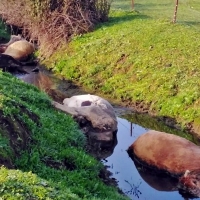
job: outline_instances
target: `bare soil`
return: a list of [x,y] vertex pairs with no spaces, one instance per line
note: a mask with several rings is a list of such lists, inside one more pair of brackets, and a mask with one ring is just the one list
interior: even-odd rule
[[[3,137],[7,138],[9,142],[9,146],[11,150],[11,155],[7,156],[1,156],[0,159],[0,165],[4,165],[6,167],[11,168],[15,168],[14,161],[17,157],[19,157],[22,151],[27,149],[31,141],[32,141],[31,136],[31,132],[23,121],[20,120],[18,116],[5,116],[1,110],[0,111],[0,133],[1,131]],[[39,127],[39,117],[30,112],[28,109],[22,106],[18,105],[15,105],[20,108],[21,112],[22,113],[26,113]]]

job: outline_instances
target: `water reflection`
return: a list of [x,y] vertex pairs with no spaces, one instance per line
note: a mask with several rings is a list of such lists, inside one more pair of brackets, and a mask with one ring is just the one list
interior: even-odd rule
[[138,163],[139,162],[134,161],[134,163],[140,175],[145,182],[150,186],[155,189],[159,191],[176,191],[177,189],[178,180],[174,178],[169,176],[170,175],[161,174],[157,174],[151,170],[147,168],[145,168]]
[[138,172],[137,167],[140,169],[140,166],[136,166],[132,159],[128,155],[126,151],[131,144],[142,134],[148,131],[148,129],[140,126],[136,124],[132,124],[128,121],[126,119],[118,118],[118,130],[117,137],[118,143],[115,148],[113,154],[106,159],[105,165],[109,165],[109,169],[113,174],[112,176],[117,179],[119,188],[131,198],[129,199],[152,200],[179,200],[188,199],[181,196],[178,191],[172,191],[176,189],[176,180],[170,178],[166,176],[156,176],[155,174],[151,174],[149,171],[139,170]]
[[93,137],[90,137],[89,133],[87,136],[88,142],[87,149],[89,153],[99,160],[101,160],[101,159],[105,161],[105,159],[113,154],[114,149],[116,146],[118,142],[117,139],[117,134],[115,131],[114,135],[113,140],[108,141],[100,140],[97,139]]
[[[40,68],[40,71],[35,73],[36,72],[31,72],[32,68],[28,67],[24,67],[24,69],[30,74],[16,74],[16,76],[25,82],[30,84],[34,85],[46,93],[56,101],[60,103],[62,103],[63,99],[68,97],[61,89],[57,89],[61,86],[60,82],[61,84],[60,80],[51,74],[50,75],[47,71]],[[66,84],[65,82],[65,86],[66,88],[69,84],[70,83]]]

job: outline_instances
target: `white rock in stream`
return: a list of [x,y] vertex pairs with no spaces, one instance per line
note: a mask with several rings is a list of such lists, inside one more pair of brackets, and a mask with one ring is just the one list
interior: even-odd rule
[[63,102],[64,105],[70,107],[77,107],[92,106],[96,106],[101,108],[105,110],[109,110],[113,112],[114,114],[114,110],[111,104],[106,100],[98,96],[94,95],[87,94],[85,95],[79,95],[73,96],[70,98],[65,98]]
[[106,100],[98,96],[92,95],[86,94],[88,95],[82,95],[72,96],[71,98],[67,98],[63,100],[64,105],[56,103],[52,103],[56,108],[61,110],[67,113],[72,115],[83,129],[84,130],[89,134],[89,136],[95,137],[97,140],[106,141],[112,141],[114,138],[114,134],[116,134],[117,128],[117,120],[114,109],[110,103]]

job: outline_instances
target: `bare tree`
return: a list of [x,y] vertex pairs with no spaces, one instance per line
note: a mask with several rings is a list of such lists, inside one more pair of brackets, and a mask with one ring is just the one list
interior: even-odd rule
[[176,20],[178,7],[179,0],[176,0],[175,11],[174,12],[173,23],[176,23]]

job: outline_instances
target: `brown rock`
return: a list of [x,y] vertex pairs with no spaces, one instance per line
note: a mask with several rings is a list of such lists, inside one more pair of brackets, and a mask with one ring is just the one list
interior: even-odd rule
[[128,152],[131,157],[138,162],[152,169],[157,169],[161,172],[168,172],[172,176],[176,177],[180,176],[178,186],[177,184],[177,189],[179,189],[181,193],[185,194],[186,193],[195,197],[200,197],[200,147],[185,139],[175,135],[162,132],[154,131],[150,131],[140,136],[129,148]]
[[5,51],[4,54],[12,56],[14,59],[19,60],[23,60],[25,59],[31,54],[35,51],[33,44],[32,44],[25,40],[19,40],[21,41],[17,41],[9,45]]
[[178,136],[166,133],[155,131],[149,131],[138,138],[129,148],[129,153],[132,153],[137,157],[143,162],[149,164],[147,165],[172,173],[170,174],[179,175],[184,174],[186,170],[195,170],[200,168],[200,149],[198,146],[187,140]]

